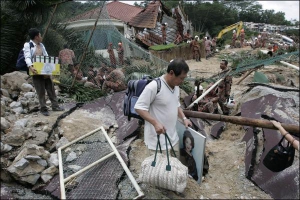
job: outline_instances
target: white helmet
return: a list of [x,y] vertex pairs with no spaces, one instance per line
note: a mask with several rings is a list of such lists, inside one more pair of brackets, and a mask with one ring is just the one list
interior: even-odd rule
[[263,31],[266,31],[266,28],[263,28]]
[[[199,91],[203,91],[203,88],[200,84],[199,87]],[[195,95],[197,92],[197,86],[195,86]]]
[[234,101],[233,97],[229,97],[228,101],[225,103],[227,108],[233,108],[235,104],[235,99]]
[[233,34],[234,33],[237,31],[233,30]]
[[199,38],[196,34],[195,38]]
[[168,23],[167,22],[164,23],[167,27]]

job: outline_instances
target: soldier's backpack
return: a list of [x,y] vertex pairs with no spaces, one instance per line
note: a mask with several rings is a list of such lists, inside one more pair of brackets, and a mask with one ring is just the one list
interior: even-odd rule
[[134,107],[139,97],[146,86],[148,84],[153,80],[157,82],[157,93],[160,91],[161,87],[161,80],[158,78],[153,79],[152,77],[148,76],[144,76],[142,79],[138,80],[130,80],[128,83],[127,89],[124,100],[124,107],[123,105],[124,116],[128,116],[128,121],[130,121],[131,117],[144,120],[143,119],[137,112],[136,114]]
[[[25,61],[25,58],[23,48],[19,53],[16,65],[16,69],[20,71],[27,71],[28,73],[28,69],[29,70]],[[33,43],[31,42],[29,42],[30,48],[30,49],[34,47]]]

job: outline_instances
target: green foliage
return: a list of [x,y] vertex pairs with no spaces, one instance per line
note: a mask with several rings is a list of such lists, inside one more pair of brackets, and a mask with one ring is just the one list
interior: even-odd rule
[[102,90],[98,88],[90,87],[86,87],[82,84],[75,83],[74,86],[67,91],[72,98],[78,102],[87,102],[92,101],[96,99],[106,95],[106,93]]
[[170,43],[166,45],[154,45],[149,47],[149,51],[150,50],[160,51],[170,49],[181,45],[185,45],[186,44],[182,43],[178,45],[177,45],[173,43]]
[[264,83],[269,83],[269,81],[266,75],[264,75],[264,73],[256,71],[254,74],[253,82]]

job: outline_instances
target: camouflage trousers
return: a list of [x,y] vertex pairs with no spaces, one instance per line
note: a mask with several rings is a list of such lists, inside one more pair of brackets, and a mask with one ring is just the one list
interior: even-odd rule
[[229,107],[228,109],[224,103],[226,103],[227,99],[225,96],[221,96],[221,98],[220,96],[218,102],[223,113],[223,115],[229,115]]

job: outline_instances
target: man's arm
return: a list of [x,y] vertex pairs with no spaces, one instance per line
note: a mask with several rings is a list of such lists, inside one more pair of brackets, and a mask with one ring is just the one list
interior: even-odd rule
[[166,133],[166,129],[163,125],[150,115],[150,114],[147,110],[135,109],[135,110],[143,119],[147,121],[153,125],[157,134],[161,134]]
[[36,68],[35,70],[33,67],[32,58],[30,45],[29,43],[25,43],[24,45],[24,49],[23,47],[25,61],[27,65],[27,66],[29,69],[33,74],[37,74]]
[[186,118],[183,112],[181,107],[178,107],[178,117],[181,118],[185,126],[185,127],[192,126],[192,124],[190,120]]

